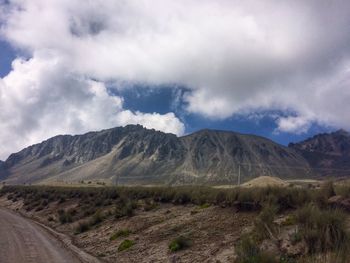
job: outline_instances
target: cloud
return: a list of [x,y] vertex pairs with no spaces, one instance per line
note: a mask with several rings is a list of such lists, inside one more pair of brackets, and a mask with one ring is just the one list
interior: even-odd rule
[[172,113],[162,115],[155,113],[151,114],[131,111],[123,109],[123,101],[121,97],[109,95],[104,83],[67,71],[67,66],[55,54],[47,53],[36,53],[34,57],[28,60],[16,59],[13,63],[13,69],[7,76],[0,80],[0,158],[4,158],[14,151],[29,145],[58,134],[75,134],[94,130],[98,130],[133,123],[139,123],[146,127],[173,133],[180,135],[184,133],[184,124]]
[[277,119],[277,124],[278,126],[277,131],[288,132],[298,134],[305,133],[310,127],[310,120],[306,118],[300,117],[289,116],[287,117],[281,117]]
[[[10,43],[33,57],[42,52],[52,52],[51,61],[58,59],[78,78],[94,80],[102,85],[107,81],[126,81],[146,83],[150,85],[173,83],[186,86],[188,90],[183,96],[187,113],[199,114],[211,119],[224,119],[236,114],[273,111],[292,112],[291,116],[276,118],[278,129],[289,132],[306,131],[312,123],[342,127],[350,129],[350,115],[343,113],[350,111],[349,79],[350,75],[350,4],[345,1],[273,1],[230,1],[226,0],[212,1],[181,0],[177,1],[165,0],[107,0],[85,1],[83,5],[79,0],[12,0],[1,6],[2,29],[1,33]],[[130,117],[129,121],[139,121],[143,113],[132,113],[140,117]],[[150,120],[157,114],[147,115]],[[171,114],[163,117],[169,118]]]

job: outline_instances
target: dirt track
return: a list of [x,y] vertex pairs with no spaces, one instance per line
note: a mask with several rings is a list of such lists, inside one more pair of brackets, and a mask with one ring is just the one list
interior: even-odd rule
[[0,262],[3,263],[60,263],[76,263],[81,262],[68,250],[64,248],[61,242],[57,240],[38,225],[10,211],[0,208]]

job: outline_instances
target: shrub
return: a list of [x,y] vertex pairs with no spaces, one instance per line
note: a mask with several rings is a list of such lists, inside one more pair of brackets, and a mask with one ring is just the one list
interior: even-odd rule
[[126,239],[125,241],[124,239],[123,243],[122,241],[118,248],[118,252],[120,252],[128,249],[134,245],[135,243],[134,241]]
[[128,201],[121,201],[119,205],[118,204],[115,210],[115,218],[120,218],[125,216],[130,217],[134,215],[134,209],[136,208],[136,204],[134,202]]
[[237,248],[237,256],[236,263],[277,263],[278,261],[271,255],[267,253],[260,250],[256,242],[253,238],[248,236],[244,236],[241,240],[236,248]]
[[153,201],[151,201],[147,199],[144,204],[144,211],[150,211],[156,209],[158,206],[158,204],[152,200]]
[[200,204],[200,209],[205,209],[210,207],[210,204],[206,203],[205,203],[201,205]]
[[176,204],[186,204],[191,202],[191,196],[189,192],[183,189],[179,189],[179,191],[177,191],[174,197],[173,203],[174,202]]
[[18,198],[23,198],[25,204],[31,205],[35,202],[44,199],[48,200],[48,202],[55,201],[62,203],[74,198],[80,200],[80,205],[89,207],[90,208],[109,205],[115,200],[118,202],[121,200],[132,202],[142,199],[147,199],[159,202],[182,204],[191,203],[197,205],[201,205],[206,203],[212,205],[232,206],[235,202],[261,204],[267,202],[279,205],[280,210],[299,207],[306,202],[310,201],[311,197],[310,191],[317,191],[314,190],[287,188],[270,187],[258,189],[215,189],[210,187],[198,186],[164,187],[91,187],[87,188],[83,187],[59,187],[37,186],[4,186],[0,191],[1,194],[5,194],[12,195],[16,194]]
[[97,211],[92,217],[89,222],[90,226],[93,226],[98,224],[102,222],[103,221],[103,217],[100,211]]
[[75,229],[75,234],[79,234],[87,231],[90,229],[90,225],[89,222],[85,221],[80,221],[82,222],[79,222]]
[[120,237],[126,237],[130,235],[131,231],[128,229],[122,229],[120,230],[119,230],[111,235],[110,239],[111,241],[115,240]]
[[61,209],[59,211],[58,209],[58,214],[59,222],[62,224],[69,223],[73,221],[73,219],[71,213],[64,211],[66,210]]
[[323,252],[330,250],[338,250],[343,248],[348,245],[349,241],[348,234],[346,228],[346,218],[344,213],[338,210],[321,210],[317,207],[309,204],[297,211],[296,216],[297,220],[300,225],[300,229],[302,237],[306,242],[308,246],[310,253]]
[[256,237],[258,240],[262,240],[273,237],[273,236],[276,231],[276,224],[274,223],[274,219],[276,214],[277,208],[274,206],[268,205],[264,207],[264,208],[256,219],[254,223],[254,233]]
[[169,248],[171,252],[176,252],[176,251],[185,249],[191,246],[192,243],[190,239],[183,236],[179,236],[171,241],[169,245]]

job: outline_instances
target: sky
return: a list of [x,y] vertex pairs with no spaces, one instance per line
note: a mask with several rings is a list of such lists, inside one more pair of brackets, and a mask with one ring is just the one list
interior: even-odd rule
[[282,144],[301,140],[318,133],[350,128],[350,1],[338,0],[237,1],[233,0],[176,0],[0,0],[0,160],[6,159],[9,154],[58,134],[76,134],[130,124],[138,124],[180,136],[205,128],[227,130],[264,136]]

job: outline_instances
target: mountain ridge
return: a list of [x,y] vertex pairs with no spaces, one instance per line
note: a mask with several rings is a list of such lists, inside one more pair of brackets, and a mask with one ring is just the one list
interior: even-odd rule
[[323,176],[350,176],[350,133],[342,129],[334,132],[318,134],[310,138],[303,141],[297,143],[293,143],[289,144],[289,147],[295,150],[308,160],[311,166],[316,170]]
[[159,183],[178,184],[196,183],[227,184],[232,184],[237,182],[240,170],[242,178],[249,179],[262,175],[274,175],[288,178],[293,177],[296,172],[282,167],[305,167],[304,173],[309,175],[311,170],[307,161],[292,149],[278,144],[269,139],[256,135],[250,135],[226,131],[204,129],[197,132],[180,137],[172,134],[144,128],[139,125],[128,125],[124,127],[119,127],[77,135],[58,135],[42,142],[28,147],[9,156],[4,165],[6,173],[2,172],[2,177],[9,183],[35,183],[53,181],[106,180],[116,183],[135,184]]
[[[350,134],[344,130],[340,130],[330,133],[319,134],[298,143],[291,143],[286,147],[262,136],[228,131],[204,129],[179,137],[173,134],[144,128],[140,125],[128,125],[126,126],[94,131],[79,135],[58,135],[28,147],[16,153],[11,154],[5,162],[0,161],[0,180],[10,183],[41,183],[58,181],[105,180],[113,183],[126,184],[151,184],[155,183],[180,184],[235,184],[239,180],[246,180],[265,175],[269,175],[284,178],[308,178],[318,176],[345,176],[349,175],[346,169],[350,169]],[[335,172],[338,168],[345,171],[343,173]]]

